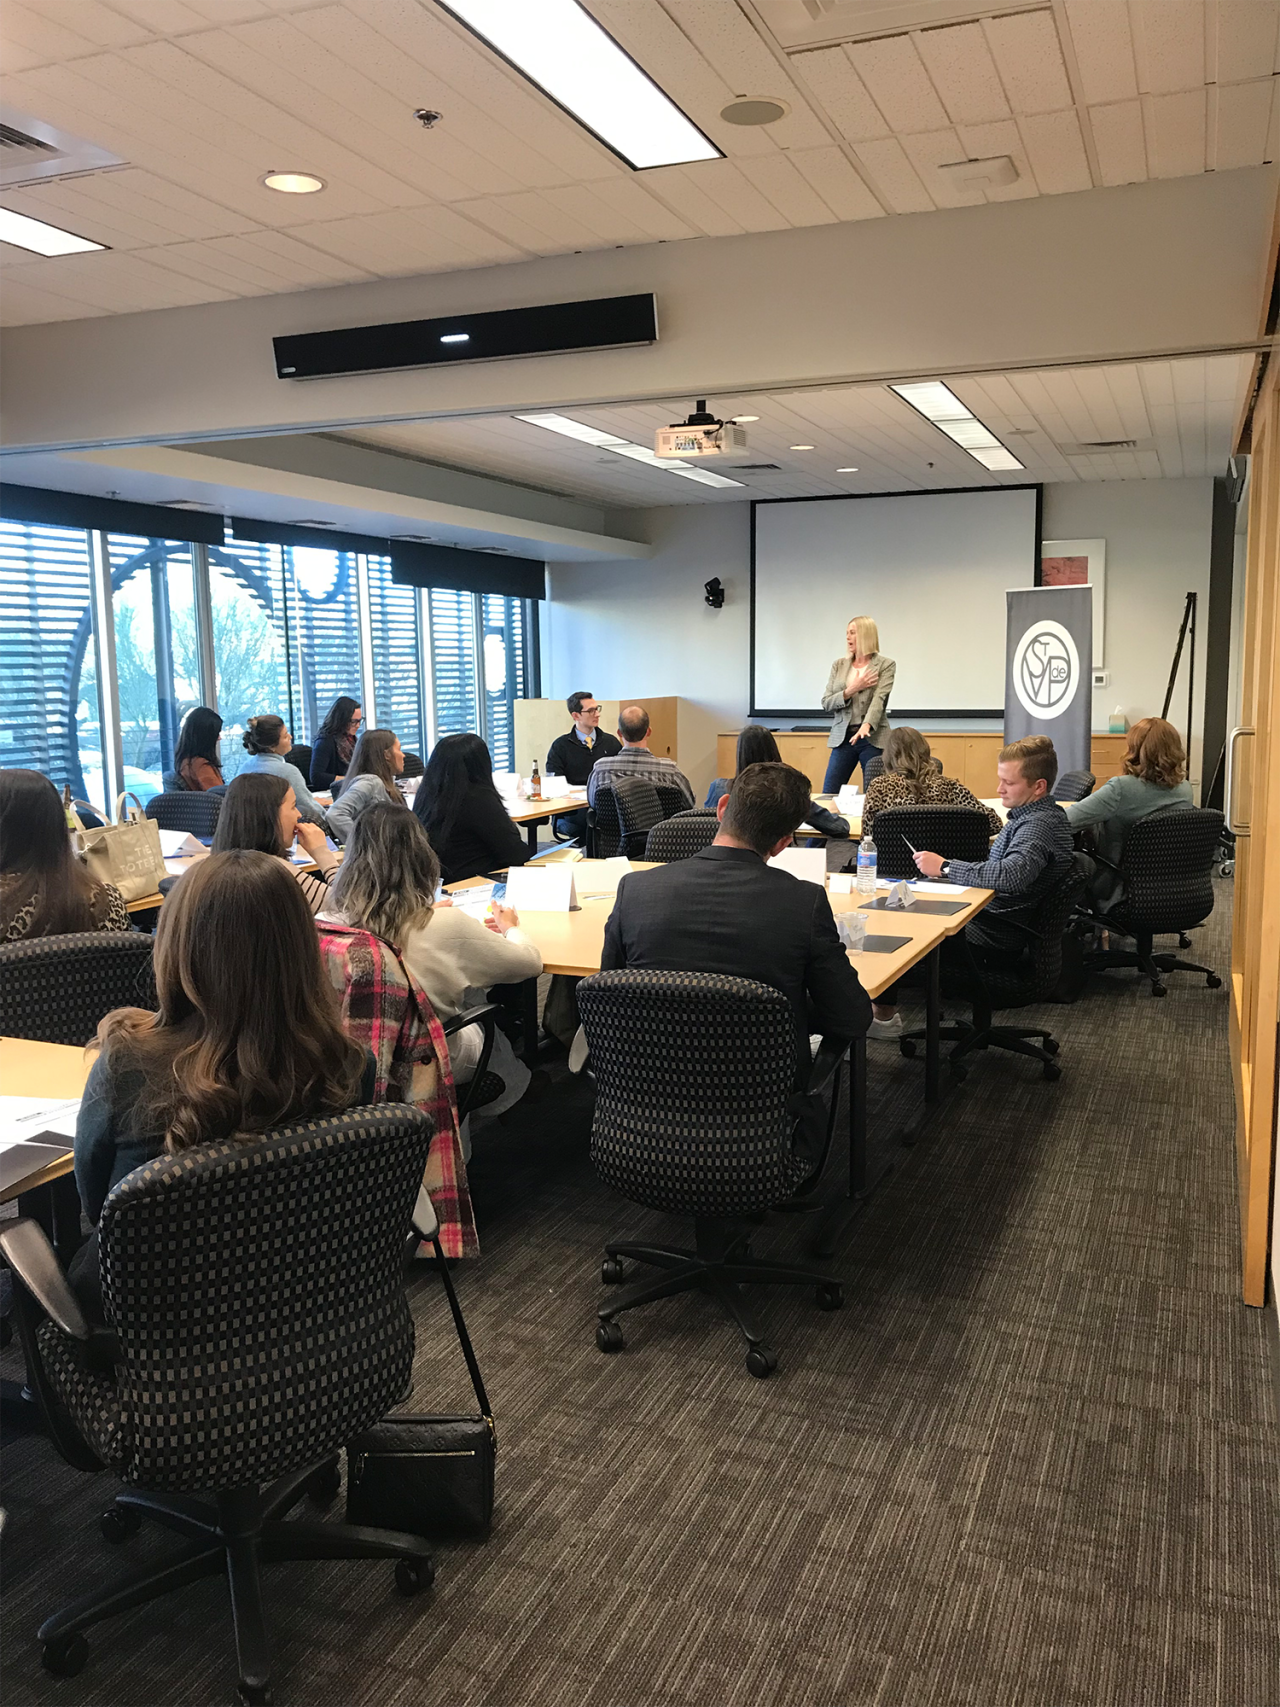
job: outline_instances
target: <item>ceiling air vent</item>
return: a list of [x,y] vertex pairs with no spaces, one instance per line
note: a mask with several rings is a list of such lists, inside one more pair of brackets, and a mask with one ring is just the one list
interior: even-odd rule
[[1155,438],[1138,439],[1129,438],[1094,441],[1084,441],[1058,444],[1056,448],[1066,457],[1083,457],[1120,451],[1129,452],[1155,450]]
[[735,464],[735,473],[772,471],[780,471],[780,465],[768,462],[751,464]]
[[119,156],[31,116],[6,106],[0,106],[0,188],[11,188],[106,170],[127,164]]

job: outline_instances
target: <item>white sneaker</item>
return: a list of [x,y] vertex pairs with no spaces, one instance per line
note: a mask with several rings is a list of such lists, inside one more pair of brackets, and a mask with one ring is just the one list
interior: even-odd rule
[[887,1039],[900,1037],[904,1031],[902,1017],[899,1012],[890,1019],[883,1019],[873,1018],[867,1032],[869,1038]]

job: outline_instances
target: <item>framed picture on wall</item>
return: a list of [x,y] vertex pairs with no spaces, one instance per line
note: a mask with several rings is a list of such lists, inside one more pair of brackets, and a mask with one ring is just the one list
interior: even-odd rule
[[1093,590],[1093,668],[1103,668],[1105,661],[1105,539],[1083,540],[1043,540],[1039,584],[1043,586],[1090,585]]

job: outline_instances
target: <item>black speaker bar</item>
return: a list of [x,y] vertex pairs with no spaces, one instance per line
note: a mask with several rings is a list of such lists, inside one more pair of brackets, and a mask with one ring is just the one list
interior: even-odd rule
[[656,299],[651,292],[624,296],[449,316],[429,319],[277,337],[273,339],[278,378],[301,379],[396,370],[455,363],[648,344],[657,341]]

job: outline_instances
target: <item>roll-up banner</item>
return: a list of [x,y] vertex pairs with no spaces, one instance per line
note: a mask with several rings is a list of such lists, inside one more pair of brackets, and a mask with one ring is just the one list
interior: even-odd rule
[[1085,585],[1008,590],[1007,594],[1007,637],[1004,730],[1007,744],[1033,734],[1046,734],[1054,741],[1060,772],[1091,769],[1092,683],[1092,587]]

